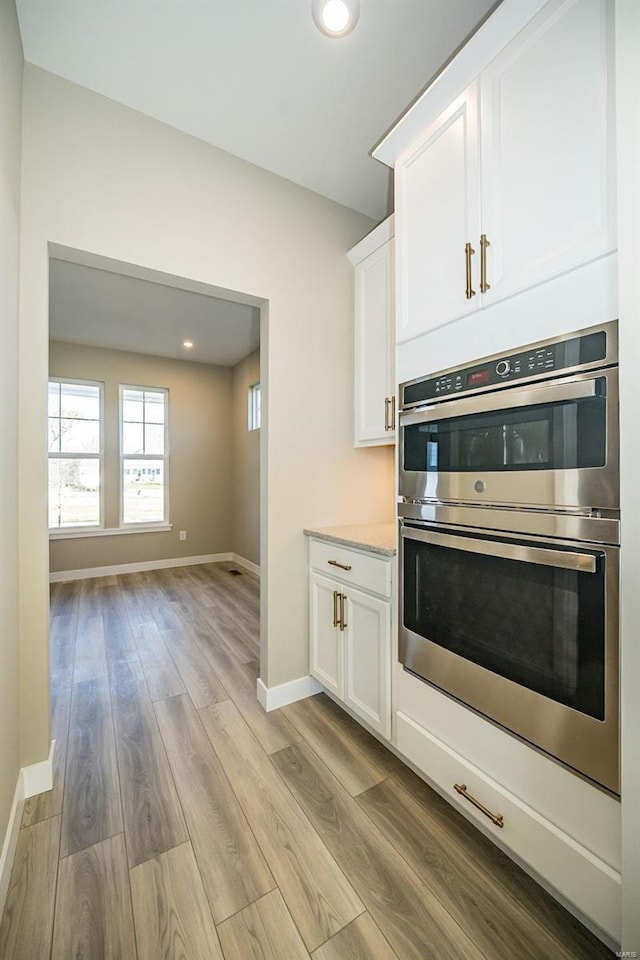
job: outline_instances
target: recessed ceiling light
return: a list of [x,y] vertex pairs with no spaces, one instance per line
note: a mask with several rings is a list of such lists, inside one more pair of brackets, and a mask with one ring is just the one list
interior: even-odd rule
[[194,345],[193,341],[189,340],[185,340],[182,344],[184,348],[192,348]]
[[326,35],[337,38],[344,36],[353,30],[358,20],[359,14],[359,0],[312,0],[312,15],[318,29]]

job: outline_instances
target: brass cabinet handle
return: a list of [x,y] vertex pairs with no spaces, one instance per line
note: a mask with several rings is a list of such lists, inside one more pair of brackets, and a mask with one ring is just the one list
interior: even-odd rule
[[489,810],[480,802],[467,792],[467,788],[465,784],[454,784],[454,789],[478,809],[486,816],[497,826],[500,828],[504,828],[504,816],[501,814],[495,814]]
[[350,571],[352,568],[352,566],[343,564],[335,560],[329,560],[327,564],[337,567],[346,571]]
[[334,590],[333,593],[333,628],[337,627],[339,623],[338,614],[338,591]]
[[394,396],[385,398],[385,423],[384,427],[385,431],[395,430],[396,410],[396,397]]
[[466,298],[470,299],[475,296],[475,292],[472,288],[471,256],[475,254],[475,251],[472,247],[470,242],[467,242],[465,246],[466,264]]
[[340,630],[344,631],[348,624],[345,621],[344,602],[346,598],[345,594],[339,593],[340,605],[340,620],[339,622]]
[[482,234],[480,240],[481,259],[480,274],[480,290],[482,294],[492,288],[487,281],[487,261],[486,250],[491,244],[487,238],[486,234]]

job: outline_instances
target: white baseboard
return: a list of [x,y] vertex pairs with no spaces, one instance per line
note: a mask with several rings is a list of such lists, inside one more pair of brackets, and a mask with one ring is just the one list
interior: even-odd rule
[[20,769],[0,857],[0,918],[2,917],[12,869],[25,800],[38,794],[52,789],[53,783],[53,757],[55,749],[55,740],[51,741],[48,759]]
[[265,711],[269,712],[286,705],[322,692],[323,688],[319,682],[310,676],[303,676],[292,681],[272,687],[267,687],[259,677],[257,681],[257,699]]
[[[63,582],[121,574],[194,565],[233,560],[242,564],[242,560],[230,552],[225,553],[147,561],[54,572],[49,575],[50,582]],[[250,561],[245,561],[246,565]]]
[[24,781],[23,770],[20,769],[0,857],[0,918],[3,912],[8,889],[11,871],[13,864],[24,804]]
[[53,759],[56,741],[52,740],[51,742],[49,755],[47,759],[23,768],[22,767],[24,800],[44,792],[51,790],[53,786]]
[[260,566],[235,553],[231,553],[231,561],[253,573],[259,577],[261,569]]

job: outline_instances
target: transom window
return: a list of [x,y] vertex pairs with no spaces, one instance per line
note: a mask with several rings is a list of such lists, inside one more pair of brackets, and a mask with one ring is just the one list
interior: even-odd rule
[[103,526],[102,493],[103,403],[102,384],[96,382],[50,380],[48,390],[48,508],[50,529],[98,527]]
[[167,521],[168,487],[168,444],[167,423],[168,391],[164,389],[121,386],[120,391],[121,479],[121,521],[123,525],[163,523]]

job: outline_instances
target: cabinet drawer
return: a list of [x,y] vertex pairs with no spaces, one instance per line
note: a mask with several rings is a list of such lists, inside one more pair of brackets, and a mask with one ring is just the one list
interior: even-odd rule
[[384,597],[391,597],[391,564],[388,560],[323,541],[311,539],[309,546],[309,558],[311,568],[346,583],[360,587]]
[[[509,850],[616,941],[620,939],[620,874],[512,793],[492,779],[438,738],[399,710],[396,716],[397,748],[447,799],[501,846]],[[503,828],[498,827],[480,810],[455,790],[454,784],[466,785],[467,791],[490,811],[503,816]]]

